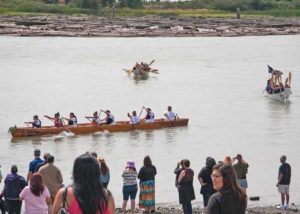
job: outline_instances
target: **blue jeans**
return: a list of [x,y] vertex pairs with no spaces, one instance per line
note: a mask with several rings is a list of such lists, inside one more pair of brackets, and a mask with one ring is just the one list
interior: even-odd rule
[[181,204],[183,205],[182,206],[184,214],[192,214],[192,206],[191,202],[185,202]]

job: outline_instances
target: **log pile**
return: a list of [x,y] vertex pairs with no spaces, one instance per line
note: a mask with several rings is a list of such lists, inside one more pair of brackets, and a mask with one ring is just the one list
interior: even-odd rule
[[249,19],[218,18],[172,17],[165,18],[153,16],[126,18],[117,18],[91,17],[87,16],[83,17],[69,16],[0,16],[0,35],[23,36],[57,36],[90,37],[168,37],[190,37],[213,36],[224,36],[228,37],[237,36],[250,36],[273,35],[288,35],[300,33],[300,20],[296,18],[283,18]]

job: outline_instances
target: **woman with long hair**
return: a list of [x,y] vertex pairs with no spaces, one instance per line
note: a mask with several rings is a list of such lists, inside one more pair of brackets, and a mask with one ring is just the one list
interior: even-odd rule
[[30,185],[25,187],[20,194],[20,200],[24,200],[25,202],[25,214],[48,214],[48,208],[47,204],[51,204],[51,200],[50,193],[48,189],[43,183],[43,179],[40,173],[35,173],[31,176],[30,181]]
[[[66,206],[66,210],[71,214],[115,214],[115,206],[113,197],[111,193],[103,187],[99,179],[100,175],[100,170],[99,165],[97,161],[94,157],[89,154],[83,154],[76,158],[73,167],[73,184],[68,187],[60,189],[57,194],[53,205],[52,214],[57,214],[60,208],[62,208],[64,203]],[[64,202],[64,193],[66,189],[65,204]]]
[[151,160],[149,156],[144,157],[144,164],[142,168],[140,170],[138,174],[138,178],[140,179],[140,185],[139,183],[140,188],[139,203],[139,208],[145,210],[145,212],[155,212],[155,175],[157,174],[156,167],[153,165]]
[[208,202],[207,209],[207,214],[219,214],[223,213],[238,214],[244,214],[246,209],[247,203],[247,196],[244,190],[238,186],[237,181],[236,174],[231,164],[219,163],[213,167],[213,171],[211,175],[214,189],[218,192],[213,194],[210,198]]
[[101,165],[100,172],[100,179],[103,186],[103,187],[107,188],[108,185],[110,180],[110,174],[109,169],[104,159],[102,158],[103,159],[99,159],[100,167]]

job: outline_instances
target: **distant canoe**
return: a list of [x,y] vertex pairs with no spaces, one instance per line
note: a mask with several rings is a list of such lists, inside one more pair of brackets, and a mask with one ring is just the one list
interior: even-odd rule
[[75,127],[71,126],[67,126],[58,128],[53,126],[46,126],[41,128],[37,128],[23,127],[19,128],[15,127],[10,129],[11,134],[13,138],[28,137],[40,136],[47,135],[56,135],[64,131],[71,132],[75,134],[87,134],[101,131],[116,132],[121,132],[137,130],[143,130],[158,129],[172,127],[183,126],[187,126],[189,119],[185,118],[181,118],[174,121],[171,121],[163,119],[157,119],[152,123],[146,123],[142,122],[137,125],[133,125],[126,121],[119,121],[114,124],[108,125],[105,124],[101,125],[96,125],[89,123],[85,123],[79,124]]
[[284,103],[287,102],[291,94],[292,94],[291,89],[292,88],[285,88],[285,90],[281,92],[277,93],[271,93],[273,94],[268,93],[265,89],[264,92],[265,96],[266,96],[271,99],[274,100],[280,101]]

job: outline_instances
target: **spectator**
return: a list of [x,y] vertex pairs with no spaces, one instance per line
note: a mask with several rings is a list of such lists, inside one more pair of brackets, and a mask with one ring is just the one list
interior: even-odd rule
[[175,185],[178,189],[178,179],[180,174],[183,169],[183,163],[184,159],[182,160],[179,162],[178,162],[176,167],[174,171],[175,176],[176,174],[175,181]]
[[137,173],[134,162],[130,160],[130,161],[127,162],[127,165],[125,169],[122,174],[123,180],[123,197],[122,214],[125,214],[126,210],[127,202],[130,196],[131,204],[131,214],[133,214],[135,209],[135,200],[138,188],[137,187]]
[[20,200],[24,200],[25,202],[25,214],[48,214],[48,208],[47,204],[51,203],[51,200],[49,191],[47,187],[43,184],[43,179],[40,173],[35,173],[31,176],[30,181],[30,186],[26,186],[20,194]]
[[50,155],[48,158],[47,164],[43,166],[39,169],[39,172],[43,177],[44,182],[48,189],[49,189],[52,201],[53,203],[57,192],[63,185],[63,180],[60,169],[54,165],[54,156]]
[[43,159],[44,157],[44,162],[40,163],[37,167],[36,172],[38,172],[40,168],[41,167],[47,164],[48,158],[50,155],[50,153],[44,153]]
[[66,197],[67,211],[71,214],[94,214],[98,213],[107,214],[115,214],[115,206],[113,197],[110,191],[104,189],[99,179],[100,173],[99,165],[96,159],[89,154],[83,154],[75,159],[73,170],[73,185],[60,189],[57,194],[53,205],[52,214],[57,214],[59,209],[63,206],[63,194],[66,190]]
[[207,214],[224,214],[222,213],[231,214],[244,214],[246,209],[247,203],[247,197],[246,193],[237,183],[236,174],[234,170],[232,165],[221,162],[213,167],[212,177],[213,187],[217,192],[213,194],[210,198],[208,202],[207,209]]
[[192,214],[192,206],[191,201],[195,199],[195,195],[194,191],[193,182],[194,171],[190,168],[190,161],[188,160],[184,160],[183,163],[183,169],[180,174],[178,180],[179,188],[178,186],[179,194],[179,200],[181,205],[182,203],[182,206],[184,214]]
[[32,174],[36,172],[38,165],[44,162],[40,157],[41,151],[39,149],[35,149],[34,152],[34,160],[31,161],[29,165],[29,170],[27,176],[27,183],[30,179]]
[[247,178],[246,176],[248,172],[248,168],[249,166],[247,162],[243,159],[241,154],[237,154],[237,155],[234,159],[233,157],[233,161],[237,160],[238,162],[235,164],[233,166],[237,176],[237,181],[241,188],[243,188],[245,192],[248,187]]
[[144,157],[144,164],[142,168],[140,170],[138,174],[138,178],[140,179],[140,185],[139,183],[140,189],[139,204],[139,208],[144,209],[146,213],[147,212],[155,212],[155,175],[157,174],[156,167],[153,165],[151,160],[149,156]]
[[216,161],[211,157],[207,157],[206,160],[206,166],[202,168],[198,175],[198,179],[200,183],[201,187],[200,193],[203,195],[204,208],[204,212],[206,212],[206,209],[208,201],[210,197],[215,191],[213,187],[212,178],[211,180],[212,169],[215,164],[216,166]]
[[4,197],[6,202],[7,208],[9,214],[20,214],[21,212],[22,201],[19,200],[19,195],[24,188],[24,187],[28,185],[24,177],[18,174],[17,175],[18,169],[16,165],[12,165],[11,170],[11,174],[8,174],[5,179],[4,183],[5,185],[0,197],[1,199],[3,195]]
[[110,180],[110,174],[109,169],[104,159],[99,159],[100,167],[100,179],[103,186],[103,187],[107,188],[108,185]]
[[286,156],[284,155],[282,155],[280,159],[281,165],[279,168],[278,179],[277,185],[279,193],[281,193],[281,205],[277,208],[283,209],[287,209],[289,204],[289,188],[291,177],[291,166],[287,163],[286,162]]

